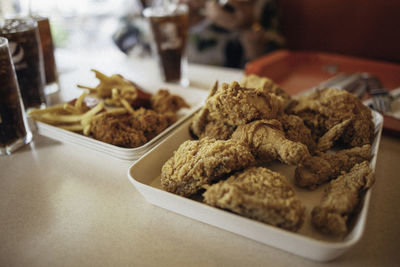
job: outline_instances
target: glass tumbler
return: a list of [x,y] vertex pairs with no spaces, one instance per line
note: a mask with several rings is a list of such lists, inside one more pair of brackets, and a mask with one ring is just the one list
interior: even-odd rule
[[150,7],[146,8],[143,12],[143,14],[149,21],[153,38],[153,49],[156,54],[158,61],[161,75],[164,81],[169,82],[176,82],[182,85],[187,86],[189,82],[186,76],[187,59],[186,52],[188,29],[189,25],[188,10],[188,6],[183,4],[177,5],[171,4],[166,6]]
[[32,134],[28,126],[24,111],[24,107],[22,102],[18,84],[8,44],[8,39],[0,37],[0,118],[0,155],[9,155],[22,146],[29,143],[32,139]]
[[53,40],[50,27],[50,22],[47,17],[37,16],[33,16],[33,19],[37,22],[40,38],[42,51],[43,55],[43,59],[45,74],[45,95],[56,93],[55,92],[59,91],[59,87],[57,70],[55,58],[54,53],[54,49]]
[[30,18],[21,18],[6,19],[4,24],[0,29],[0,36],[4,37],[8,39],[9,47],[18,80],[20,90],[25,109],[37,108],[44,107],[46,103],[45,92],[44,94],[45,78],[42,50],[40,44],[40,40],[37,22]]

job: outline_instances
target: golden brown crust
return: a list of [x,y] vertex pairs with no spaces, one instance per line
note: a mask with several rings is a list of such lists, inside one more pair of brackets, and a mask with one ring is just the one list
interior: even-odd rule
[[321,203],[312,210],[312,225],[318,230],[324,233],[335,235],[341,235],[347,233],[348,229],[348,223],[365,192],[368,189],[374,184],[374,176],[372,171],[369,167],[368,161],[363,162],[355,165],[349,172],[342,175],[330,182],[329,187],[326,191]]
[[221,181],[210,186],[204,194],[204,202],[209,205],[232,211],[238,214],[289,230],[296,231],[303,224],[305,208],[296,196],[294,191],[284,176],[278,173],[262,167],[252,167],[233,175],[225,181]]
[[203,185],[208,184],[234,171],[243,169],[253,163],[254,159],[248,147],[235,140],[216,140],[212,138],[206,137],[200,140],[189,140],[183,143],[169,160],[163,165],[161,173],[161,180],[162,188],[167,191],[184,196],[188,196],[197,192]]
[[317,139],[324,135],[327,131],[336,125],[346,120],[350,119],[351,121],[340,137],[339,141],[351,147],[360,146],[367,144],[371,144],[374,136],[374,123],[373,125],[371,110],[367,107],[358,99],[353,95],[344,90],[334,89],[323,89],[306,96],[299,98],[296,105],[292,106],[288,112],[300,116],[311,130],[314,139]]
[[305,125],[303,119],[295,115],[291,115],[283,114],[279,119],[280,122],[287,138],[293,141],[302,143],[306,145],[310,153],[314,153],[316,149],[316,143],[311,134],[311,130]]
[[171,94],[168,90],[164,89],[160,89],[156,94],[152,95],[150,100],[152,109],[159,113],[173,112],[174,113],[181,109],[182,108],[188,108],[190,107],[183,98],[177,95],[175,95]]
[[287,164],[296,164],[304,157],[309,154],[307,147],[303,144],[299,142],[294,142],[286,138],[279,121],[275,120],[258,120],[247,124],[239,126],[232,135],[232,139],[239,140],[249,146],[253,154],[259,159],[265,162],[277,159]]
[[244,76],[244,77],[240,83],[241,86],[247,88],[253,88],[257,90],[275,94],[275,95],[279,96],[283,99],[285,104],[289,102],[291,100],[291,96],[285,91],[276,84],[270,79],[265,77],[261,77],[257,75],[253,74],[252,74]]
[[342,173],[340,172],[347,172],[356,164],[371,159],[371,145],[365,145],[361,147],[356,147],[349,149],[342,150],[335,154],[323,153],[319,153],[318,155],[306,157],[299,163],[295,171],[295,184],[300,187],[305,187],[310,189],[314,189],[319,185],[334,179]]
[[224,83],[220,86],[214,95],[207,99],[206,104],[210,118],[223,122],[229,125],[236,126],[248,123],[248,122],[259,119],[269,119],[276,118],[283,110],[283,99],[275,94],[268,93],[242,87],[237,82],[233,82],[229,85]]
[[174,114],[159,114],[152,110],[141,108],[136,110],[134,114],[129,113],[117,115],[107,113],[92,120],[91,125],[91,131],[94,138],[101,141],[121,147],[132,148],[141,146],[156,136],[173,123],[175,116]]
[[330,129],[318,140],[317,149],[320,151],[326,151],[334,146],[334,142],[342,136],[347,127],[351,122],[351,119],[347,119],[337,124]]

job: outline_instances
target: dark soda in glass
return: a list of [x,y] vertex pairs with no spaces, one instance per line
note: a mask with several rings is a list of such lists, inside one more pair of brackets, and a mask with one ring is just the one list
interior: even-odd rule
[[189,23],[188,16],[188,9],[186,5],[179,5],[168,8],[149,8],[144,11],[144,15],[148,18],[151,26],[154,42],[154,49],[157,55],[161,72],[165,81],[170,82],[180,82],[184,74],[182,73],[186,63],[186,49],[187,35]]
[[7,43],[7,39],[0,37],[0,117],[0,155],[9,154],[16,149],[24,144],[28,143],[32,139],[32,135],[28,128],[27,130],[23,107],[13,65]]
[[37,24],[33,19],[27,18],[14,18],[12,19],[6,19],[2,28],[0,28],[0,36],[7,38],[15,69],[23,102],[26,109],[37,108],[45,105],[46,101],[44,91],[45,79],[44,72],[42,51],[40,45],[40,39]]

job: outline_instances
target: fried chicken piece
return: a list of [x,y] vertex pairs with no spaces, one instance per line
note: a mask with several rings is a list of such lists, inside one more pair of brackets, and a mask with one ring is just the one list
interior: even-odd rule
[[215,94],[208,98],[206,102],[206,109],[207,107],[211,119],[220,121],[233,126],[237,126],[248,123],[248,122],[259,119],[271,119],[275,118],[282,113],[284,102],[282,98],[273,94],[267,92],[241,87],[238,82],[233,82],[229,85],[224,83],[216,90]]
[[198,137],[198,138],[211,137],[220,140],[226,140],[230,138],[235,129],[235,127],[222,122],[217,120],[211,120],[205,125],[204,129]]
[[342,150],[335,154],[319,153],[315,156],[309,156],[304,158],[298,165],[295,171],[295,184],[300,187],[305,187],[310,189],[314,189],[319,185],[334,179],[342,173],[350,170],[355,164],[371,160],[371,145],[365,145],[361,147],[356,147],[349,149]]
[[150,140],[156,136],[177,120],[177,115],[172,112],[166,112],[163,114],[155,112],[155,111],[143,108],[137,109],[134,114],[134,117],[137,123],[139,129],[143,131],[148,140]]
[[297,104],[289,108],[288,112],[297,115],[303,119],[305,124],[311,129],[313,138],[316,140],[322,136],[330,129],[336,125],[346,120],[350,119],[351,121],[340,137],[339,141],[351,147],[361,146],[365,144],[371,144],[374,136],[374,123],[373,125],[371,110],[352,94],[344,90],[336,89],[323,89],[298,99]]
[[319,151],[326,151],[334,146],[334,142],[342,136],[344,131],[351,121],[351,119],[348,119],[344,121],[337,124],[327,131],[318,141],[317,147]]
[[265,77],[261,77],[257,75],[253,74],[252,74],[244,76],[244,77],[240,83],[241,86],[247,88],[252,88],[274,94],[281,97],[284,100],[285,104],[289,102],[291,100],[291,96],[285,91],[276,84],[270,79]]
[[127,113],[129,114],[116,115],[111,113],[105,113],[104,115],[94,118],[91,122],[91,132],[94,138],[101,141],[121,147],[132,148],[138,147],[146,143],[160,133],[169,126],[174,119],[174,114],[159,114],[152,110],[148,110],[140,107],[134,114]]
[[181,96],[171,94],[168,90],[164,89],[160,89],[156,94],[152,95],[150,100],[152,109],[159,113],[173,112],[174,113],[181,109],[182,108],[188,108],[190,107]]
[[301,159],[309,154],[307,147],[301,143],[292,141],[286,138],[279,121],[275,120],[258,120],[247,124],[239,126],[232,135],[232,139],[241,141],[249,146],[253,154],[256,158],[265,162],[277,159],[287,164],[297,164]]
[[178,149],[170,159],[163,165],[161,173],[161,185],[164,190],[183,196],[189,196],[195,193],[205,185],[221,178],[225,175],[227,175],[234,171],[240,170],[252,164],[255,160],[248,147],[235,140],[216,140],[212,138],[206,137],[200,140],[189,140],[182,143]]
[[364,161],[363,163],[357,164],[347,173],[340,176],[335,180],[331,181],[320,204],[312,209],[312,225],[321,232],[334,235],[341,235],[347,233],[348,229],[348,223],[356,208],[359,204],[364,194],[374,183],[374,178],[373,171],[370,169],[368,161]]
[[306,126],[301,118],[295,115],[291,115],[283,114],[279,119],[282,125],[284,131],[287,138],[293,141],[302,143],[306,145],[310,153],[314,153],[316,149],[316,143],[312,137],[310,129]]
[[[190,132],[194,138],[199,139],[206,137],[211,137],[220,140],[224,140],[229,139],[231,135],[235,129],[235,127],[224,122],[219,120],[212,119],[209,115],[209,111],[206,104],[194,115],[193,121],[189,127]],[[214,95],[218,88],[218,81],[216,81],[210,90],[208,97],[209,98]]]
[[250,167],[241,172],[234,174],[226,180],[217,183],[210,186],[203,195],[205,203],[212,206],[229,210],[238,214],[275,226],[294,231],[298,230],[301,226],[304,220],[305,208],[295,194],[293,189],[285,177],[278,173],[263,167]]

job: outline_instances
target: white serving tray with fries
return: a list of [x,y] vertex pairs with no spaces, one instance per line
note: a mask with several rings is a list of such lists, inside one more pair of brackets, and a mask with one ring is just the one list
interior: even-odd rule
[[[312,209],[320,200],[326,185],[320,187],[314,191],[297,188],[293,183],[294,166],[289,166],[276,162],[264,166],[280,172],[286,176],[295,189],[297,194],[307,208],[305,221],[301,229],[296,233],[284,230],[219,209],[204,204],[198,200],[187,198],[167,192],[161,189],[160,180],[161,169],[163,165],[173,154],[180,144],[186,140],[191,139],[188,128],[192,119],[181,124],[174,132],[144,155],[128,169],[128,179],[149,203],[188,217],[246,237],[270,246],[275,247],[306,258],[318,261],[327,261],[335,259],[356,244],[362,236],[365,226],[371,194],[371,189],[367,192],[360,206],[358,213],[353,220],[351,230],[345,237],[335,238],[320,234],[311,227],[310,214]],[[370,164],[371,168],[375,169],[376,160],[382,131],[383,119],[379,113],[373,111],[373,118],[375,126],[375,136],[372,148],[373,157]]]
[[124,148],[109,144],[81,134],[66,130],[41,122],[36,122],[37,129],[39,134],[59,141],[71,143],[105,154],[124,160],[136,160],[153,147],[172,131],[174,129],[188,119],[203,105],[208,93],[206,90],[198,89],[189,87],[189,88],[174,86],[166,87],[172,94],[176,94],[184,98],[186,102],[190,105],[190,108],[184,108],[177,112],[178,120],[154,138],[142,146],[135,148]]

